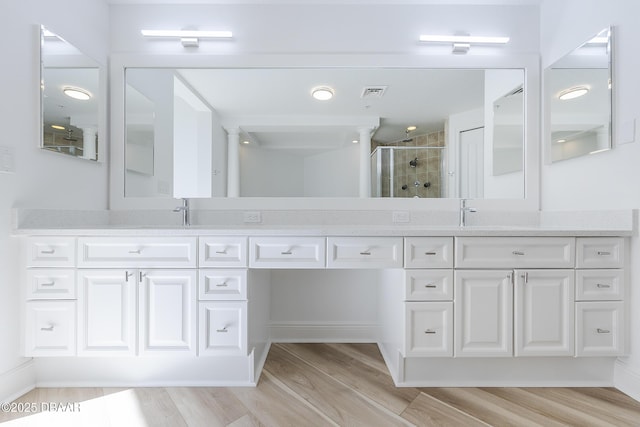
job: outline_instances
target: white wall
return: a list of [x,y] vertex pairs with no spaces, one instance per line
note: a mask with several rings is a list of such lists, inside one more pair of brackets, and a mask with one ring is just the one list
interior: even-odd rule
[[[637,97],[640,92],[640,58],[637,54],[637,42],[640,38],[640,28],[637,24],[640,13],[640,2],[633,0],[613,0],[605,2],[597,0],[544,0],[541,10],[541,47],[543,68],[547,66],[588,39],[603,28],[610,25],[615,25],[614,117],[614,145],[628,137],[615,131],[635,120],[640,120],[640,102]],[[634,143],[617,146],[611,151],[542,166],[542,210],[640,209],[640,193],[638,186],[640,175],[638,164],[640,158],[639,121],[636,125]],[[631,341],[629,358],[623,358],[617,367],[615,385],[640,400],[640,304],[640,292],[638,288],[640,277],[640,263],[638,259],[640,242],[637,236],[631,239],[631,276],[627,287],[630,295]]]
[[355,144],[350,144],[349,146],[339,149],[328,151],[304,158],[304,195],[310,197],[358,197],[359,193],[359,165],[360,161],[359,152],[359,145]]
[[[15,374],[26,361],[20,356],[19,335],[19,252],[16,239],[11,238],[11,207],[29,207],[67,209],[105,209],[107,205],[107,165],[64,156],[39,149],[39,110],[38,39],[35,28],[41,23],[102,64],[106,64],[108,49],[108,9],[102,0],[23,0],[3,2],[0,17],[0,53],[3,59],[0,69],[0,80],[5,83],[2,90],[3,100],[0,106],[3,128],[0,146],[9,148],[15,152],[15,174],[0,173],[0,326],[0,402],[24,390],[29,385],[16,380]],[[102,132],[100,143],[107,144],[107,134]]]

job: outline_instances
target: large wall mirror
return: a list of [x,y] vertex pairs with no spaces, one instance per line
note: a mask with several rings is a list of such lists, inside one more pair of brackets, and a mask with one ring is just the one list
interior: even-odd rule
[[[125,68],[125,197],[185,197],[178,189],[180,177],[188,172],[190,187],[203,186],[192,197],[362,197],[362,168],[368,168],[368,196],[382,198],[450,198],[523,199],[525,195],[525,72],[521,69],[322,68]],[[325,92],[315,94],[330,99],[316,99],[313,92],[318,88]],[[370,149],[362,150],[363,141],[370,141]]]
[[40,32],[41,84],[41,138],[40,145],[43,149],[88,160],[98,161],[99,109],[100,102],[99,95],[99,65],[96,61],[84,54],[57,34],[42,26]]
[[606,28],[554,63],[545,70],[545,87],[549,145],[549,161],[554,162],[609,150],[612,146],[612,28]]

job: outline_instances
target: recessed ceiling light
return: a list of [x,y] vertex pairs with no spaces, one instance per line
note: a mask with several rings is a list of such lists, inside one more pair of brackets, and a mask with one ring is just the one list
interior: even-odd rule
[[351,141],[353,142],[351,143],[355,144],[359,143],[359,141],[355,139]]
[[65,127],[60,125],[51,125],[51,128],[58,130],[65,130]]
[[589,87],[585,86],[577,86],[561,91],[558,95],[559,100],[568,100],[577,98],[582,96],[589,92]]
[[405,129],[410,132],[416,130],[417,128],[418,127],[411,125],[413,126],[409,126]]
[[555,142],[559,143],[563,143],[566,142],[566,139],[559,139]]
[[75,99],[80,100],[87,100],[91,99],[91,94],[87,91],[83,89],[74,87],[67,87],[63,88],[63,93],[68,96]]
[[325,86],[319,86],[321,87],[316,87],[312,89],[311,94],[314,99],[323,101],[330,100],[334,95],[334,91],[332,88]]
[[250,144],[250,141],[246,140],[245,141],[244,139],[243,144]]

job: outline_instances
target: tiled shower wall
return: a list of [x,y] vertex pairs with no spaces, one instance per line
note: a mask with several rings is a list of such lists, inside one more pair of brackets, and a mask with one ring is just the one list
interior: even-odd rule
[[[445,130],[435,132],[411,137],[411,141],[407,142],[399,141],[383,144],[372,141],[372,151],[379,147],[402,147],[394,151],[393,178],[393,197],[406,197],[437,198],[441,197],[444,190],[442,182],[442,164],[445,154],[444,150],[446,138]],[[382,176],[380,181],[382,192],[382,197],[391,197],[391,169],[386,154],[383,161]],[[415,168],[409,163],[417,158]],[[429,183],[428,188],[423,185]],[[406,185],[406,189],[401,188]]]

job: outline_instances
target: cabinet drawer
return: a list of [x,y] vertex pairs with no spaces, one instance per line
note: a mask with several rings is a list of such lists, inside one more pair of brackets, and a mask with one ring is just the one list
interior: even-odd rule
[[199,355],[246,355],[247,351],[247,301],[227,301],[223,302],[199,302]]
[[577,268],[622,268],[624,263],[624,238],[610,238],[598,237],[596,238],[578,238],[576,242],[577,248],[577,261],[576,259]]
[[403,239],[392,237],[329,237],[327,245],[328,249],[328,254],[327,267],[332,268],[402,268],[403,258]]
[[75,279],[75,271],[71,269],[58,269],[50,268],[48,269],[31,269],[27,270],[27,282],[26,297],[28,300],[33,299],[75,299],[76,292]]
[[251,268],[324,268],[326,256],[325,251],[325,238],[321,237],[256,237],[250,239],[250,259],[249,263]]
[[201,269],[199,272],[199,300],[247,300],[247,271],[243,269]]
[[169,268],[196,267],[196,238],[186,237],[126,237],[92,238],[78,238],[79,255],[78,267],[85,268],[115,267],[120,268],[135,268],[156,267]]
[[406,238],[404,242],[404,252],[405,268],[453,268],[453,238],[447,237],[413,237],[411,238]]
[[405,306],[405,345],[404,352],[406,357],[416,356],[453,357],[453,302],[407,302]]
[[624,338],[623,321],[624,317],[623,308],[623,302],[577,302],[576,307],[577,338],[576,347],[576,356],[614,356],[624,354]]
[[25,336],[25,356],[30,357],[53,356],[74,356],[76,352],[76,301],[30,301],[26,303]]
[[440,301],[453,300],[453,270],[405,270],[405,300],[410,301]]
[[75,238],[71,237],[32,237],[27,239],[26,245],[27,259],[26,261],[27,267],[74,267],[76,255],[75,242]]
[[247,237],[229,237],[208,236],[199,238],[199,267],[247,267]]
[[516,237],[462,237],[456,239],[455,258],[455,264],[457,268],[574,268],[574,238],[542,237],[528,237],[524,238]]
[[576,270],[576,300],[588,301],[601,300],[622,300],[624,296],[624,274],[623,270],[611,269]]

